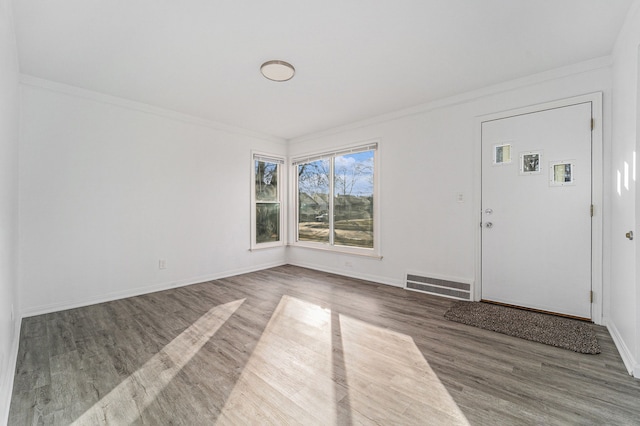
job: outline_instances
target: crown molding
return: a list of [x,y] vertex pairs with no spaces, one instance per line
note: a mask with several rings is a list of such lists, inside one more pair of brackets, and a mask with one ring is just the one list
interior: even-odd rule
[[637,19],[636,14],[640,14],[640,0],[635,0],[630,7],[625,17],[625,19],[616,39],[614,44],[612,57],[613,55],[614,59],[619,53],[620,49],[624,49],[624,40],[626,36],[636,30],[637,25],[633,22]]
[[37,77],[22,73],[20,76],[20,83],[26,86],[30,86],[76,97],[113,105],[135,111],[154,115],[186,123],[204,127],[236,135],[241,135],[282,144],[288,144],[286,139],[267,134],[225,124],[201,118],[171,110],[98,92],[82,88]]
[[465,103],[501,93],[523,88],[545,82],[612,66],[612,56],[605,56],[586,61],[493,85],[388,113],[310,134],[292,138],[288,140],[271,135],[225,124],[134,101],[36,77],[26,74],[20,74],[20,84],[41,88],[77,97],[88,99],[117,106],[209,128],[233,134],[237,134],[282,144],[294,144],[320,138],[347,131],[395,120],[409,116],[428,112],[437,109]]
[[471,91],[388,113],[318,132],[290,139],[288,143],[293,144],[312,140],[381,123],[395,120],[409,116],[428,112],[433,110],[465,103],[501,93],[523,88],[552,80],[610,67],[612,63],[612,56],[603,56],[567,66],[550,70]]

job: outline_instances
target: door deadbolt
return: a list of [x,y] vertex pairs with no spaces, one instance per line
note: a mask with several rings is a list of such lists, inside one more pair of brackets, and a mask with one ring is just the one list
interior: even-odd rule
[[485,211],[486,214],[489,215],[493,213],[493,210],[491,208],[487,208]]

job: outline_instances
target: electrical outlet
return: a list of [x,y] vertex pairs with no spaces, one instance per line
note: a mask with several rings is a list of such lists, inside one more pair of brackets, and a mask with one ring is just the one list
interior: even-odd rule
[[456,199],[458,203],[464,203],[464,193],[458,192],[460,193],[456,193]]
[[158,268],[161,269],[165,269],[167,268],[166,261],[167,260],[161,259],[160,259],[158,263]]

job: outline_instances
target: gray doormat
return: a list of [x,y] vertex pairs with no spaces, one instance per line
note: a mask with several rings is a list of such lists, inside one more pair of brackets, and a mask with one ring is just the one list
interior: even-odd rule
[[521,338],[586,354],[597,354],[601,352],[592,325],[586,322],[557,316],[480,302],[472,302],[460,301],[451,306],[444,315],[445,319]]

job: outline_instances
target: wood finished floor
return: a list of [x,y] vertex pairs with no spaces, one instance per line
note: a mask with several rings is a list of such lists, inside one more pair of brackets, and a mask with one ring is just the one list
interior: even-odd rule
[[595,327],[602,352],[597,356],[580,354],[447,321],[442,315],[454,301],[291,266],[282,267],[67,311],[23,319],[9,421],[9,425],[125,424],[178,425],[315,424],[537,425],[542,424],[619,425],[640,424],[640,381],[629,377],[605,327]]

